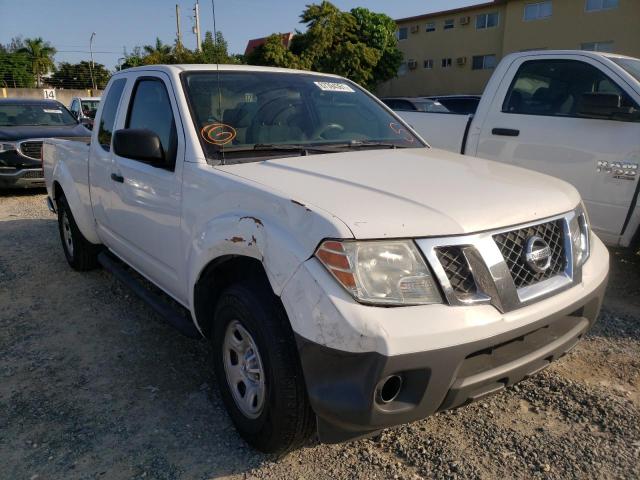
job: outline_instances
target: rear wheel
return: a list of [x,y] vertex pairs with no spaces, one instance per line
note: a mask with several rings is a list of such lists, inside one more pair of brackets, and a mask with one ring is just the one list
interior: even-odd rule
[[59,231],[64,253],[69,265],[74,269],[80,271],[85,271],[93,269],[98,266],[97,256],[99,252],[99,246],[91,243],[83,236],[78,227],[72,214],[65,196],[61,195],[57,200],[58,222]]
[[264,285],[235,284],[222,293],[217,304],[213,331],[214,369],[224,403],[239,433],[250,445],[263,452],[281,454],[301,446],[314,430],[315,416],[310,406],[294,339],[286,314],[278,298]]

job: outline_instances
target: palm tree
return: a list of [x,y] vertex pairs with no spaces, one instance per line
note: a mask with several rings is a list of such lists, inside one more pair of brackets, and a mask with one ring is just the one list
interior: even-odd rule
[[42,87],[42,76],[54,68],[53,56],[55,55],[56,49],[46,42],[40,37],[32,39],[25,39],[25,46],[19,49],[18,52],[26,55],[31,65],[33,73],[36,77],[38,87]]
[[146,54],[147,60],[145,63],[163,63],[166,57],[171,53],[172,49],[170,45],[163,44],[159,38],[156,38],[155,46],[149,45],[145,45],[143,48]]

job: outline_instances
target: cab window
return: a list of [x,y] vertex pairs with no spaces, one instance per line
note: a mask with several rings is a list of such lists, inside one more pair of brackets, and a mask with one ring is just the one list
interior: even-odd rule
[[640,110],[635,102],[612,80],[600,70],[585,62],[574,60],[553,59],[528,61],[521,65],[507,93],[502,109],[504,113],[598,119],[607,119],[636,122],[640,121]]
[[102,111],[98,133],[98,140],[103,149],[107,151],[110,151],[115,118],[122,94],[127,79],[118,79],[113,82],[107,94]]
[[130,108],[125,128],[146,129],[158,134],[168,165],[175,165],[177,145],[177,134],[175,120],[167,90],[164,83],[158,78],[143,78],[136,83],[130,103]]

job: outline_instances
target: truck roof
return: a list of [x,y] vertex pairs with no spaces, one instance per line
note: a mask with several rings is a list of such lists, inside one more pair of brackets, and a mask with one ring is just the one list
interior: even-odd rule
[[632,57],[614,53],[590,51],[586,50],[526,50],[528,51],[514,52],[508,55],[515,56],[546,55],[574,55],[578,54],[583,56],[595,58],[623,58],[636,59]]
[[0,104],[7,105],[46,105],[58,107],[60,104],[60,102],[56,100],[44,99],[22,98],[0,98]]
[[142,71],[163,71],[168,73],[172,72],[199,71],[234,71],[257,72],[269,72],[299,74],[311,74],[327,76],[327,77],[342,78],[338,75],[310,71],[273,67],[247,65],[233,64],[179,64],[169,65],[160,64],[156,65],[148,65],[129,68],[120,72],[115,73],[114,76],[118,76],[122,73]]

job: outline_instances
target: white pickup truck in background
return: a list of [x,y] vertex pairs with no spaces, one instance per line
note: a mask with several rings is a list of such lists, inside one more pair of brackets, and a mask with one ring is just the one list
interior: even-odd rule
[[572,183],[579,191],[585,203],[592,226],[605,243],[615,246],[637,246],[640,241],[640,206],[638,199],[640,186],[640,60],[617,55],[582,51],[531,51],[507,55],[498,65],[483,94],[475,116],[450,114],[398,111],[403,118],[434,147],[520,166],[548,174]]
[[213,353],[211,365],[229,414],[244,439],[265,452],[283,452],[303,443],[316,426],[321,441],[347,440],[474,401],[530,376],[569,351],[597,319],[608,275],[608,250],[592,232],[577,190],[566,182],[529,170],[430,148],[399,117],[357,85],[341,77],[299,71],[235,65],[175,65],[132,68],[113,74],[99,107],[90,143],[47,138],[42,149],[49,207],[56,212],[64,253],[71,267],[85,271],[100,264],[127,284],[184,334],[211,339]]

